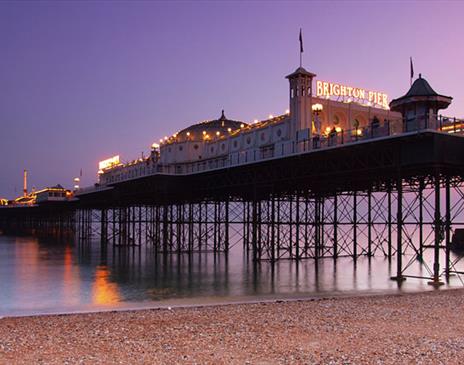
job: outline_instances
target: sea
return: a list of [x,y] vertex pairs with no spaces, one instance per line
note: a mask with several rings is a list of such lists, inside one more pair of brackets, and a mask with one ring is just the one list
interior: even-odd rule
[[[447,289],[464,286],[463,280],[459,275],[453,276],[439,288],[430,285],[427,279],[409,278],[401,283],[390,279],[396,274],[396,262],[381,255],[370,257],[361,256],[356,261],[349,257],[336,259],[328,258],[316,260],[312,259],[299,261],[283,260],[273,264],[269,262],[254,262],[244,251],[241,245],[234,246],[228,254],[222,253],[160,254],[149,244],[135,247],[103,245],[98,241],[77,242],[69,239],[47,239],[28,236],[12,236],[0,235],[0,317],[61,313],[74,313],[145,308],[157,308],[284,300],[301,300],[339,296],[356,296],[370,294],[397,293]],[[421,263],[411,253],[402,257],[410,274],[426,277],[430,276],[431,257],[426,256],[425,260],[428,264]]]

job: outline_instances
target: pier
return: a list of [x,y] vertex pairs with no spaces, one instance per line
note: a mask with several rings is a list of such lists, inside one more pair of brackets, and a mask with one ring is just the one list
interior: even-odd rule
[[[102,245],[135,246],[151,245],[161,254],[191,254],[200,252],[227,253],[232,247],[241,246],[245,255],[254,262],[288,260],[318,259],[383,255],[389,259],[395,256],[397,268],[394,278],[400,282],[409,276],[420,277],[407,272],[413,262],[420,259],[427,273],[423,277],[435,285],[442,285],[442,278],[462,273],[457,264],[460,257],[451,254],[453,232],[464,224],[464,120],[439,116],[438,111],[447,108],[453,98],[437,94],[420,74],[405,95],[388,103],[385,93],[362,92],[370,99],[329,100],[330,94],[354,88],[337,85],[316,88],[328,94],[313,96],[313,74],[300,67],[285,78],[289,80],[290,109],[283,115],[248,124],[226,118],[223,110],[219,119],[195,124],[153,144],[150,155],[124,164],[116,156],[100,162],[98,183],[91,187],[75,189],[73,200],[65,201],[44,201],[32,207],[5,207],[0,209],[0,229],[5,232],[18,232],[75,237],[80,242],[99,240]],[[429,249],[434,254],[424,255]]]
[[102,188],[84,191],[74,201],[58,204],[44,204],[34,207],[10,207],[0,209],[0,227],[5,232],[23,230],[42,234],[73,235],[80,241],[97,240],[106,245],[153,245],[158,252],[166,254],[205,252],[226,253],[232,245],[242,245],[245,253],[254,261],[267,261],[335,258],[381,255],[390,258],[396,256],[397,265],[395,279],[401,281],[408,277],[410,262],[402,259],[406,251],[415,253],[407,260],[422,260],[425,250],[433,250],[433,262],[422,261],[432,284],[440,285],[443,277],[462,272],[457,268],[458,261],[450,253],[452,231],[464,224],[464,154],[464,136],[431,130],[419,130],[400,134],[300,152],[283,158],[270,158],[258,162],[204,172],[178,175],[160,173]]

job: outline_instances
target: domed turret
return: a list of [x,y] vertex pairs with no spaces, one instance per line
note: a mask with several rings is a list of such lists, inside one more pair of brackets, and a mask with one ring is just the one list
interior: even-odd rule
[[402,97],[392,100],[389,105],[391,110],[403,113],[402,114],[406,131],[427,128],[435,128],[435,124],[437,119],[438,110],[447,108],[450,104],[452,100],[452,97],[441,95],[435,92],[428,82],[419,73],[419,78],[415,80],[408,92]]
[[195,140],[202,140],[206,134],[212,138],[216,136],[219,131],[219,135],[223,135],[242,128],[248,124],[240,121],[231,120],[227,119],[224,113],[224,110],[222,110],[221,115],[219,119],[212,120],[199,123],[192,125],[184,129],[177,133],[177,141],[181,142],[188,140],[192,141]]

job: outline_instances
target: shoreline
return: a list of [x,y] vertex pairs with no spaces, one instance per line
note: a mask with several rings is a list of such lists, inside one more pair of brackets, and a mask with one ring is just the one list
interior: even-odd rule
[[295,302],[309,302],[326,300],[347,299],[353,299],[365,297],[401,296],[408,295],[413,295],[437,292],[455,291],[464,290],[464,288],[456,287],[442,287],[435,289],[431,288],[428,290],[421,290],[399,291],[395,289],[389,290],[347,291],[345,291],[309,294],[300,296],[294,296],[293,294],[283,295],[242,296],[228,297],[204,297],[188,298],[174,298],[162,300],[158,302],[139,302],[115,303],[116,306],[107,306],[95,307],[87,309],[53,310],[40,310],[36,313],[21,313],[0,315],[0,319],[7,318],[21,318],[51,316],[59,316],[89,314],[94,314],[111,312],[118,313],[157,310],[184,309],[204,308],[222,306],[257,304],[288,303]]
[[188,307],[166,308],[20,317],[5,317],[0,320],[0,363],[41,363],[54,364],[82,362],[96,364],[141,363],[263,364],[308,364],[431,363],[458,364],[464,353],[464,318],[461,314],[464,307],[464,289],[450,289],[425,292],[365,295],[361,296],[323,297],[313,299],[197,306]]

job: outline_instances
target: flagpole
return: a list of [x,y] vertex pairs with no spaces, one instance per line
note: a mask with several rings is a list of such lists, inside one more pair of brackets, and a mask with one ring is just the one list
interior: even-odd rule
[[413,65],[412,57],[410,57],[410,88],[412,85],[412,81],[414,76],[414,72]]

